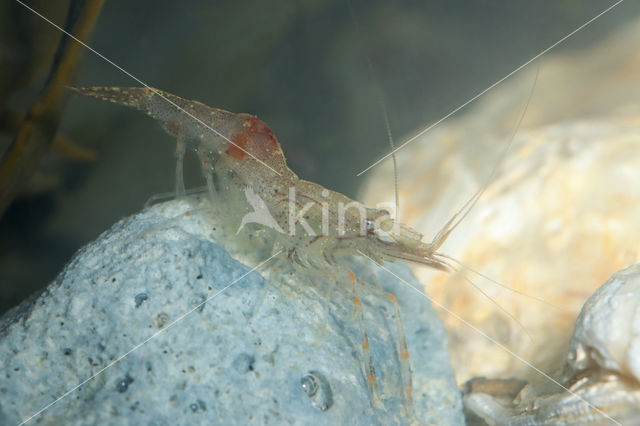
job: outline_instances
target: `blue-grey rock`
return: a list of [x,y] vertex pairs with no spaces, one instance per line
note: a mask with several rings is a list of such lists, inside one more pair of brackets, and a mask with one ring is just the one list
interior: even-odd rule
[[[183,200],[156,205],[118,223],[78,253],[47,289],[6,314],[0,321],[0,424],[17,424],[28,419],[30,424],[341,424],[463,424],[460,397],[448,359],[444,328],[428,301],[377,265],[356,261],[352,269],[360,279],[393,292],[398,297],[411,356],[415,409],[415,419],[407,415],[396,346],[398,335],[393,306],[379,292],[362,289],[366,326],[384,408],[371,405],[360,348],[361,334],[350,293],[331,277],[331,271],[319,273],[292,267],[281,255],[253,272],[213,241],[220,237],[204,212],[184,215],[190,204]],[[395,274],[419,288],[408,269],[402,265],[387,265]]]

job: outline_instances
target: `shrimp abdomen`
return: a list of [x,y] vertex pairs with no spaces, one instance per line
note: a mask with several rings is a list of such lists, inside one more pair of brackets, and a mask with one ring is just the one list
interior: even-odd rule
[[204,133],[204,129],[212,127],[224,132],[234,121],[236,114],[220,109],[210,107],[200,102],[190,100],[150,87],[107,87],[98,86],[94,87],[69,88],[83,95],[131,107],[144,112],[153,118],[163,123],[166,130],[174,136],[178,136],[178,128],[188,137],[198,136]]

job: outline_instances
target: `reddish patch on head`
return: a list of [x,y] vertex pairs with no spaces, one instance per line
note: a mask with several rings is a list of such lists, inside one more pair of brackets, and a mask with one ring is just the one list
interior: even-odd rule
[[245,132],[241,132],[233,135],[231,139],[233,143],[226,149],[226,154],[238,160],[244,159],[247,155],[247,149],[248,137]]
[[167,124],[168,131],[175,137],[179,136],[178,135],[179,127],[180,127],[179,123],[175,122],[171,122]]
[[257,135],[261,135],[266,137],[267,143],[271,143],[275,146],[277,143],[276,139],[273,133],[269,127],[261,120],[256,117],[252,116],[246,121],[248,128],[248,132],[250,136]]
[[256,117],[247,115],[247,119],[242,122],[242,130],[234,134],[231,139],[235,146],[233,144],[226,149],[226,154],[236,159],[241,160],[248,156],[248,151],[253,156],[259,159],[266,160],[272,152],[280,150],[280,147],[271,129],[262,121]]

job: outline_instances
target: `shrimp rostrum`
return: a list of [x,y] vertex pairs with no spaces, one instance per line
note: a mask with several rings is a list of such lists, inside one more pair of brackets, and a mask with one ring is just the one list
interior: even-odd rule
[[[359,282],[352,272],[340,264],[338,259],[349,255],[362,256],[380,264],[399,260],[413,262],[446,271],[456,269],[438,249],[473,206],[482,191],[477,192],[459,212],[450,219],[431,242],[424,242],[422,234],[394,220],[387,210],[366,207],[342,194],[327,189],[318,184],[301,179],[289,169],[279,143],[270,128],[255,116],[228,112],[151,88],[87,87],[72,89],[81,94],[133,107],[160,121],[165,130],[177,139],[176,191],[178,196],[185,194],[182,163],[188,146],[197,153],[212,203],[223,206],[227,213],[220,220],[235,233],[258,229],[269,233],[269,240],[285,252],[293,264],[314,269],[329,269],[332,276],[340,275],[353,283],[353,304],[362,329],[363,371],[375,405],[376,398],[376,376],[371,357],[358,290]],[[411,370],[406,342],[395,296],[386,294],[395,307],[399,336],[397,347],[405,396],[411,407]]]

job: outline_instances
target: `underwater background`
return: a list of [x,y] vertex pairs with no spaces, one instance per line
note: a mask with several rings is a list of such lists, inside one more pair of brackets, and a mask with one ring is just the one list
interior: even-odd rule
[[[244,2],[105,1],[88,45],[151,86],[219,108],[256,114],[270,126],[282,145],[290,167],[302,177],[354,197],[365,178],[355,175],[389,151],[383,109],[388,111],[390,127],[397,142],[437,120],[603,10],[602,1],[372,1],[320,0],[304,2],[251,0]],[[62,116],[59,132],[69,147],[45,153],[31,178],[24,182],[0,218],[0,314],[52,280],[77,249],[95,238],[120,218],[138,212],[152,195],[174,191],[174,141],[154,122],[136,111],[72,95]],[[2,107],[0,154],[5,154],[15,135],[8,118],[23,115],[38,97],[51,67],[60,32],[16,2],[6,1],[0,7],[0,100]],[[640,5],[627,2],[556,48],[578,52],[640,14]],[[91,52],[84,52],[74,85],[139,86],[135,81]],[[25,3],[63,27],[69,2],[30,1]],[[186,179],[189,187],[203,185],[197,163],[188,157]]]

